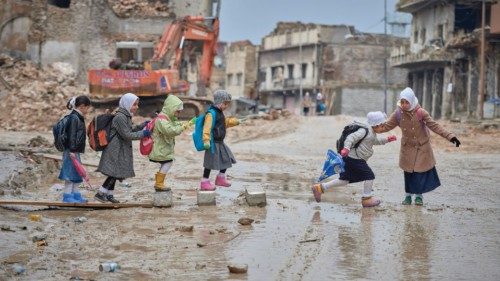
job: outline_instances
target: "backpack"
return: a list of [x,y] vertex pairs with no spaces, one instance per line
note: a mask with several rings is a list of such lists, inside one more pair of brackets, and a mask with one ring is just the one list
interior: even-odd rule
[[[142,155],[146,156],[150,154],[153,148],[154,142],[152,136],[148,136],[141,139],[139,148]],[[155,123],[158,119],[164,120],[168,120],[166,116],[162,114],[159,114],[158,116],[154,118],[146,125],[145,129],[149,130],[152,134],[154,129]]]
[[[204,149],[203,138],[203,128],[206,114],[210,112],[212,116],[212,128],[214,127],[215,123],[216,116],[216,112],[214,109],[210,108],[206,113],[199,115],[196,119],[195,124],[193,135],[192,134],[194,145],[197,151],[203,151]],[[210,142],[210,149],[211,153],[214,153],[214,143],[212,133],[211,131]]]
[[66,143],[68,139],[66,130],[70,119],[70,113],[62,118],[55,124],[53,125],[52,129],[54,141],[54,145],[58,151],[63,152],[66,146]]
[[364,135],[359,141],[355,143],[351,149],[354,148],[354,149],[358,148],[360,144],[366,137],[368,133],[368,129],[366,127],[356,124],[352,123],[352,124],[345,126],[340,137],[337,141],[336,145],[338,154],[344,148],[344,144],[347,137],[349,135],[357,131],[361,128],[365,130],[365,134]]
[[[418,107],[416,111],[416,115],[418,120],[421,124],[421,127],[425,134],[428,135],[428,128],[427,128],[423,119],[422,107]],[[399,127],[402,116],[402,113],[401,108],[398,107],[396,111],[396,119]]]
[[87,134],[89,142],[89,146],[95,151],[103,151],[107,146],[111,140],[113,136],[110,136],[110,132],[113,118],[115,117],[115,114],[106,113],[104,114],[98,115],[94,117],[88,126],[87,130]]

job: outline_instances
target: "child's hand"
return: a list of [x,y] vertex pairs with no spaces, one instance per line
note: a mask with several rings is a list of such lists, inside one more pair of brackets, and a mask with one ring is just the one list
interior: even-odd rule
[[454,137],[449,141],[455,144],[457,148],[458,147],[459,147],[461,143],[456,137]]
[[204,143],[204,148],[205,150],[209,150],[210,148],[210,143]]
[[392,142],[397,140],[397,137],[394,135],[389,136],[387,138],[388,142]]
[[349,149],[345,148],[343,148],[340,153],[341,156],[343,157],[347,157],[349,153]]

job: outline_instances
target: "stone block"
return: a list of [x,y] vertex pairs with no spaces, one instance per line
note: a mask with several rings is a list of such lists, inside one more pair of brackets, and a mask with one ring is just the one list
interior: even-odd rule
[[249,206],[259,206],[261,207],[266,205],[267,204],[266,199],[266,195],[265,191],[261,188],[246,188],[245,192],[246,202],[247,202]]
[[205,191],[197,190],[197,203],[199,206],[216,205],[216,192],[214,191]]
[[172,191],[170,190],[166,191],[155,191],[153,195],[153,206],[158,207],[171,207],[172,205]]

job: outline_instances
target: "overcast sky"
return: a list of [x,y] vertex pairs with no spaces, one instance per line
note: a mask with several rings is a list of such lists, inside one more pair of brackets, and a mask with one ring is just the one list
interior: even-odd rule
[[[342,24],[353,25],[358,30],[366,32],[383,33],[384,29],[383,19],[384,17],[384,0],[222,0],[220,20],[220,40],[229,42],[248,39],[255,44],[260,44],[263,37],[271,32],[279,21],[301,21],[305,23],[334,24]],[[397,0],[387,0],[387,9],[389,14],[394,14]]]

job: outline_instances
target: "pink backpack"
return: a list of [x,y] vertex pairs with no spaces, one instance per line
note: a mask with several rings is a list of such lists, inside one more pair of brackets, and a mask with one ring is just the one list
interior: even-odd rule
[[[140,140],[140,145],[139,149],[141,154],[146,156],[150,154],[153,148],[154,142],[152,136],[148,136],[150,137],[145,137]],[[158,116],[153,119],[146,125],[145,129],[149,130],[152,135],[154,130],[155,122],[159,119],[164,120],[168,120],[168,118],[164,115],[163,114],[159,114]]]

